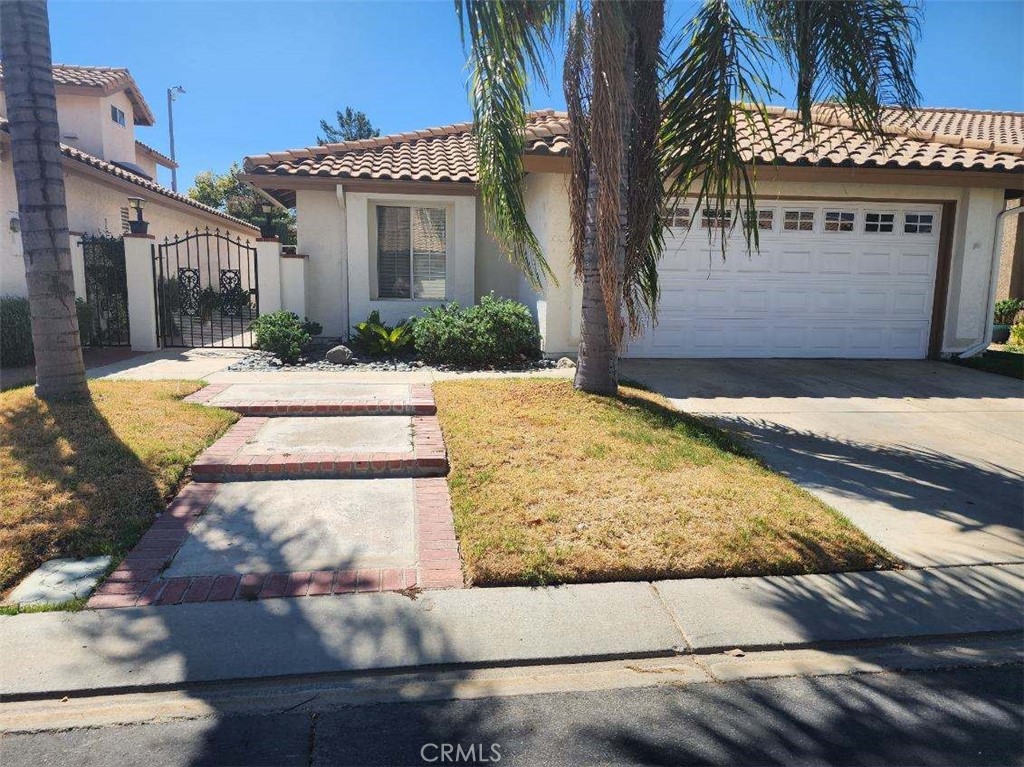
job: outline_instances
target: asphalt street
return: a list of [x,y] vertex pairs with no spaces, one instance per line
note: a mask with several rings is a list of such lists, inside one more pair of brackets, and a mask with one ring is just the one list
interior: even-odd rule
[[1018,765],[1024,763],[1023,672],[1019,665],[1002,666],[922,672],[778,678],[753,681],[503,697],[426,703],[395,703],[337,708],[327,711],[250,716],[233,715],[151,724],[11,735],[0,741],[0,762],[6,767],[53,765],[109,767],[180,765],[413,765],[436,764],[570,765],[591,764],[637,765],[700,764],[745,765]]

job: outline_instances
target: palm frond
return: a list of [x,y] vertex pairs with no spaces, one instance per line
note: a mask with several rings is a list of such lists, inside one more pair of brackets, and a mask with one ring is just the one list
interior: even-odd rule
[[810,128],[814,103],[835,101],[841,104],[857,129],[879,137],[884,136],[885,105],[894,105],[909,113],[918,105],[920,95],[914,81],[915,42],[920,30],[920,7],[898,0],[751,0],[750,5],[784,57],[797,82],[797,106],[806,131]]
[[[724,216],[726,211],[733,211],[732,221],[741,225],[748,249],[759,247],[754,180],[741,144],[742,133],[771,142],[770,119],[762,103],[763,96],[774,94],[765,67],[769,52],[764,40],[744,25],[725,0],[707,0],[670,45],[664,79],[666,91],[661,136],[664,155],[664,170],[669,179],[666,194],[670,197],[696,196],[695,210],[690,222],[699,219],[705,206],[713,216]],[[724,259],[728,232],[719,229],[719,242]],[[716,230],[708,226],[709,242]]]
[[564,3],[560,0],[454,0],[465,46],[468,37],[468,55],[471,68],[470,92],[474,121],[480,194],[489,230],[512,263],[522,270],[533,287],[539,289],[544,275],[553,276],[527,218],[524,195],[523,140],[526,123],[529,79],[531,74],[544,82],[544,62],[550,55],[552,42],[560,32],[564,19]]
[[583,262],[586,243],[588,190],[590,175],[590,111],[592,78],[591,55],[591,27],[582,6],[578,6],[569,29],[565,62],[563,70],[563,83],[569,123],[570,169],[568,184],[571,228],[570,252],[576,280],[581,280],[583,275]]
[[626,235],[623,298],[630,332],[634,335],[639,333],[648,317],[655,321],[659,289],[657,265],[663,246],[663,190],[659,134],[661,122],[660,81],[662,59],[661,54],[665,7],[664,0],[647,0],[630,5],[631,20],[636,36],[634,73],[633,114],[629,156],[627,214],[628,226]]

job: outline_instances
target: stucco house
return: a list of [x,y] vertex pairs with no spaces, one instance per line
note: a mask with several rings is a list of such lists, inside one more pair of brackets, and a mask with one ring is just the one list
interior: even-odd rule
[[[747,153],[757,169],[761,250],[748,257],[739,236],[733,237],[725,260],[707,234],[731,223],[730,213],[698,209],[687,199],[675,200],[670,223],[674,225],[660,268],[662,288],[659,322],[623,350],[628,357],[811,357],[916,358],[964,352],[986,342],[999,267],[995,217],[1008,205],[1019,205],[1024,181],[1024,114],[924,108],[912,126],[893,112],[884,146],[870,141],[833,109],[816,110],[814,135],[806,138],[793,111],[775,107],[770,118],[777,157],[764,137],[747,130]],[[573,353],[578,342],[581,295],[568,263],[567,115],[550,110],[531,112],[524,142],[528,216],[557,279],[536,294],[507,262],[486,229],[478,195],[471,124],[458,124],[377,138],[249,156],[244,162],[245,180],[297,211],[299,255],[305,256],[304,307],[332,335],[341,335],[375,308],[385,320],[397,321],[445,299],[469,304],[490,291],[527,302],[537,317],[547,354]],[[688,236],[681,225],[693,220]]]
[[[157,182],[158,167],[173,168],[173,160],[136,138],[136,128],[154,126],[155,118],[129,71],[122,68],[53,65],[56,96],[76,292],[86,299],[85,269],[80,241],[82,235],[122,234],[128,230],[129,197],[143,198],[150,234],[158,239],[205,227],[227,229],[247,237],[259,237],[258,228],[175,192]],[[3,70],[0,64],[0,215],[0,295],[26,295],[26,288],[16,192],[7,126],[7,107],[3,87]]]

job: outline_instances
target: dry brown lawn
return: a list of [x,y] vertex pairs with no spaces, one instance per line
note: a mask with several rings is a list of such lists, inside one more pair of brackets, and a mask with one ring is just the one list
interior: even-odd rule
[[578,394],[567,381],[546,379],[437,382],[434,392],[452,467],[449,478],[458,537],[468,576],[475,586],[826,572],[890,567],[897,563],[846,519],[752,457],[718,429],[676,411],[657,395],[624,387],[617,399]]
[[46,404],[34,398],[31,387],[0,392],[0,593],[14,585],[21,577],[47,559],[64,556],[119,555],[131,547],[178,488],[192,459],[238,418],[227,411],[183,403],[180,399],[201,387],[200,383],[183,381],[141,382],[91,382],[92,401]]

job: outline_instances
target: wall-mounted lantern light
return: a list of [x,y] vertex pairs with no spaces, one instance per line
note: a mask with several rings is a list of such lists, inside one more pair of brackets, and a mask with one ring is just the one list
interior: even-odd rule
[[13,211],[9,213],[9,230],[11,233],[18,234],[21,230],[20,218],[18,213]]
[[261,205],[261,211],[263,212],[265,219],[263,227],[261,227],[261,235],[268,238],[274,236],[274,229],[272,223],[272,215],[274,207],[270,202],[264,201]]
[[130,209],[136,212],[136,220],[129,220],[129,229],[132,234],[148,234],[148,223],[143,218],[143,209],[145,205],[145,200],[140,197],[129,197],[128,200]]

